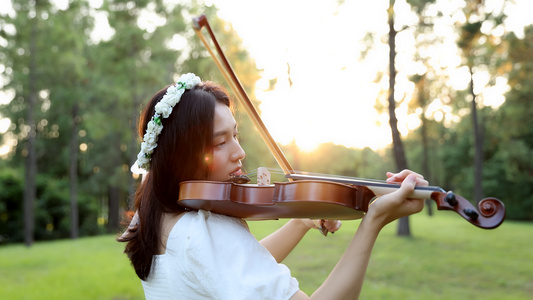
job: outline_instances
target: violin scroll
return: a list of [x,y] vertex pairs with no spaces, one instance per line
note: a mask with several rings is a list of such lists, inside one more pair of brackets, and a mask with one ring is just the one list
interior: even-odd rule
[[478,227],[486,229],[492,229],[497,227],[505,220],[505,206],[499,199],[493,198],[485,198],[479,202],[476,209],[469,201],[462,197],[451,192],[444,193],[442,192],[433,192],[431,198],[436,202],[438,210],[452,210],[456,212],[472,224]]

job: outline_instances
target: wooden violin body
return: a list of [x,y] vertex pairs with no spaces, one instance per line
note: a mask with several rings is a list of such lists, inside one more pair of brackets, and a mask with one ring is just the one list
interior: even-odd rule
[[368,207],[368,199],[372,192],[366,188],[346,185],[333,182],[306,181],[279,183],[264,186],[249,184],[237,184],[228,182],[189,181],[180,184],[180,195],[178,203],[188,208],[209,210],[213,212],[241,218],[257,219],[301,218],[324,219],[333,219],[346,220],[362,218]]

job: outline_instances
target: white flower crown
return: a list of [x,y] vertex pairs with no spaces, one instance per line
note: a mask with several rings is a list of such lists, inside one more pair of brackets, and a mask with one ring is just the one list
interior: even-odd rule
[[154,115],[149,122],[141,144],[141,149],[134,164],[131,168],[131,172],[138,174],[146,173],[149,169],[152,154],[157,145],[158,136],[161,132],[163,128],[162,122],[162,118],[168,118],[170,115],[174,107],[180,100],[186,89],[191,89],[201,82],[201,79],[193,73],[186,73],[188,74],[181,75],[176,84],[171,86],[167,89],[166,93],[156,105]]

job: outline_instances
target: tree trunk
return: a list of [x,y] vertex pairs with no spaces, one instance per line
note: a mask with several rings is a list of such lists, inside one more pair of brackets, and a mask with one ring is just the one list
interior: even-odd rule
[[482,177],[483,167],[483,145],[484,139],[483,135],[482,128],[479,124],[477,112],[476,96],[474,92],[473,72],[473,68],[469,66],[470,76],[471,74],[470,83],[470,91],[472,98],[472,114],[474,134],[475,144],[475,151],[474,162],[475,166],[474,177],[474,200],[477,204],[483,197]]
[[108,190],[108,232],[112,233],[116,233],[119,228],[119,188],[116,186],[110,186]]
[[76,102],[72,109],[72,122],[73,120],[71,135],[70,160],[70,197],[71,219],[71,239],[76,239],[79,235],[79,218],[77,197],[78,185],[77,186],[78,160],[79,147],[78,144],[78,130],[79,118],[78,114],[79,110],[79,106]]
[[[429,151],[427,129],[427,120],[425,117],[425,111],[423,111],[421,117],[421,125],[420,132],[421,130],[422,148],[422,171],[427,180],[431,178],[430,174],[429,161]],[[423,76],[418,83],[418,102],[420,107],[424,108],[426,107],[425,94],[425,76]],[[425,199],[425,205],[427,209],[429,217],[433,215],[432,205],[433,201],[430,199]]]
[[37,36],[36,27],[37,18],[33,18],[31,21],[32,23],[30,41],[29,74],[29,97],[26,122],[30,128],[27,139],[27,155],[25,161],[25,176],[24,199],[24,237],[25,245],[29,247],[33,244],[34,238],[34,229],[35,225],[34,212],[34,203],[36,196],[36,189],[35,180],[37,172],[37,163],[35,145],[36,135],[36,131],[33,112],[37,94],[36,87],[36,40]]
[[[130,128],[132,136],[130,143],[130,147],[129,151],[130,155],[129,157],[130,163],[130,167],[136,162],[138,153],[139,147],[137,143],[138,131],[137,132],[138,122],[139,117],[138,112],[139,106],[141,101],[137,95],[134,100],[133,110],[131,115]],[[134,205],[135,185],[135,181],[133,177],[134,176],[130,176],[128,181],[129,189],[129,197],[125,201],[125,209],[128,211],[133,209]]]
[[[395,49],[395,38],[397,33],[394,27],[394,0],[390,0],[388,12],[389,34],[389,95],[388,99],[389,105],[389,114],[390,118],[389,121],[391,129],[393,142],[393,148],[394,156],[398,170],[402,170],[408,168],[403,145],[397,125],[397,119],[395,113],[396,104],[394,98],[395,88],[395,78],[396,74],[395,65],[395,58],[396,54]],[[399,221],[397,232],[397,236],[410,236],[409,217],[401,217]]]

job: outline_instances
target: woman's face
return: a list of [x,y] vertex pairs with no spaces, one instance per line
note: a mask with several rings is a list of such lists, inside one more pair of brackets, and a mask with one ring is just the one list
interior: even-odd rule
[[225,105],[217,102],[215,106],[214,126],[213,137],[213,159],[210,165],[211,170],[208,180],[219,181],[226,181],[230,179],[232,175],[237,175],[242,174],[241,168],[242,166],[241,160],[245,158],[245,153],[238,141],[237,136],[237,124],[229,108]]

